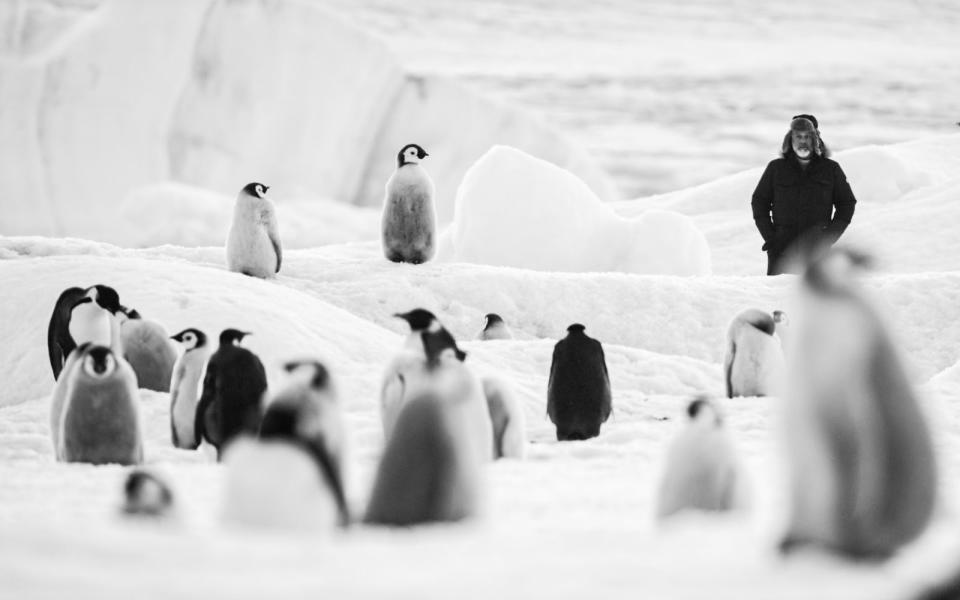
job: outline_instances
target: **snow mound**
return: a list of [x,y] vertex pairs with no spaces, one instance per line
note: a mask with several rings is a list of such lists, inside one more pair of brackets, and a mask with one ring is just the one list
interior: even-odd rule
[[[133,245],[184,242],[185,236],[157,227],[147,211],[121,229],[114,220],[117,203],[137,188],[172,179],[232,196],[249,181],[262,181],[295,198],[326,198],[350,204],[379,206],[399,148],[412,141],[427,145],[435,160],[430,171],[437,185],[439,216],[450,218],[454,188],[481,150],[500,139],[544,156],[577,172],[605,199],[617,198],[612,182],[582,149],[527,113],[490,102],[440,76],[413,77],[378,39],[346,24],[314,2],[215,1],[134,3],[118,0],[63,3],[13,3],[0,10],[0,26],[12,35],[0,42],[0,105],[0,205],[2,234],[75,236]],[[132,232],[145,229],[142,240]]]
[[493,146],[470,168],[457,191],[454,219],[448,240],[440,248],[449,253],[445,258],[459,261],[551,271],[581,272],[590,271],[613,271],[647,274],[704,275],[710,274],[710,251],[704,237],[689,218],[678,213],[659,210],[647,212],[634,219],[618,218],[575,174],[510,146]]

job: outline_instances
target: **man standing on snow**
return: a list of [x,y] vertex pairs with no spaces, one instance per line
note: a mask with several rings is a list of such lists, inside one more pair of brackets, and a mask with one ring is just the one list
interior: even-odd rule
[[781,156],[768,164],[752,196],[752,212],[757,227],[764,241],[762,249],[768,253],[768,275],[778,275],[801,265],[795,259],[820,246],[828,247],[837,241],[852,220],[856,201],[845,175],[838,163],[828,158],[829,152],[820,137],[817,120],[814,116],[803,114],[794,117],[783,142]]

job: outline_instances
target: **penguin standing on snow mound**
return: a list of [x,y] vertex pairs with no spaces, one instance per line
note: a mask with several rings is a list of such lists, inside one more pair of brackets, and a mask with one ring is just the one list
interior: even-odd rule
[[723,419],[716,405],[706,398],[701,397],[692,401],[687,408],[689,422],[683,431],[673,440],[668,453],[663,476],[660,486],[656,513],[658,518],[665,518],[686,509],[709,511],[726,511],[739,507],[742,503],[742,475],[732,442],[723,425]]
[[265,278],[272,276],[280,270],[282,259],[282,252],[276,215],[274,205],[265,195],[269,187],[263,184],[254,182],[246,185],[238,194],[234,209],[233,220],[228,236],[226,248],[228,270],[250,276]]
[[611,388],[604,354],[601,343],[585,334],[585,327],[579,323],[568,326],[568,335],[555,345],[549,378],[547,411],[551,420],[556,426],[556,434],[559,441],[584,440],[598,436],[602,423],[606,422],[612,410]]
[[83,462],[96,464],[117,463],[126,465],[139,464],[143,459],[143,446],[139,414],[136,378],[129,364],[107,347],[85,343],[71,354],[71,363],[58,384],[58,388],[64,386],[61,398],[62,405],[58,407],[55,392],[54,415],[59,417],[53,425],[59,433],[55,436],[58,460],[68,462]]
[[195,424],[195,441],[198,446],[204,439],[217,448],[218,460],[228,443],[242,433],[256,434],[259,430],[261,421],[261,400],[267,389],[267,382],[265,370],[259,358],[249,350],[240,346],[242,339],[250,333],[226,328],[220,335],[218,348],[209,359],[203,384],[202,393],[196,413]]
[[420,165],[420,161],[430,155],[417,144],[407,144],[398,153],[398,167],[387,183],[382,219],[382,244],[385,257],[392,262],[424,263],[434,257],[436,246],[436,212],[434,198],[435,190],[433,181]]
[[291,381],[270,401],[265,411],[257,440],[246,438],[239,440],[226,451],[224,459],[227,469],[224,518],[228,521],[245,525],[293,528],[325,529],[348,525],[350,518],[344,491],[342,455],[344,437],[341,411],[328,372],[319,361],[297,361],[284,365]]
[[74,287],[64,290],[57,299],[48,327],[48,354],[55,379],[58,379],[69,355],[78,345],[89,342],[105,345],[113,345],[116,337],[114,330],[118,327],[113,316],[123,309],[119,302],[119,296],[113,288],[103,285],[96,285],[85,289]]
[[133,516],[160,517],[166,516],[172,510],[174,497],[170,486],[159,476],[153,472],[142,469],[135,469],[128,476],[124,485],[124,500],[123,513]]
[[183,346],[183,354],[177,358],[169,384],[171,403],[170,414],[172,443],[177,448],[195,450],[199,444],[195,431],[195,426],[200,390],[201,378],[212,350],[207,342],[207,336],[199,329],[189,328],[171,337]]
[[930,433],[917,398],[882,319],[856,281],[856,270],[866,259],[850,252],[833,251],[811,263],[801,281],[801,300],[792,333],[788,390],[784,404],[785,437],[790,480],[788,527],[780,547],[785,553],[803,545],[823,548],[853,558],[884,559],[922,533],[931,518],[937,491],[937,469]]
[[525,416],[519,401],[513,391],[507,383],[499,379],[487,377],[483,379],[482,384],[491,420],[494,444],[494,458],[525,458],[527,441]]
[[514,336],[500,315],[494,313],[485,314],[485,321],[484,326],[477,339],[484,340],[494,340],[513,339]]
[[[136,311],[131,311],[123,321],[120,328],[121,343],[126,360],[130,363],[136,374],[140,388],[163,392],[170,391],[171,379],[177,355],[165,329],[158,323],[140,318]],[[128,317],[131,313],[137,316]]]
[[368,523],[394,526],[408,526],[426,523],[459,521],[474,516],[480,506],[481,466],[485,458],[471,440],[477,440],[476,418],[472,408],[475,382],[471,382],[466,365],[448,361],[437,368],[439,380],[415,393],[402,407],[393,434],[389,437],[380,462],[364,520]]
[[727,347],[724,363],[724,370],[727,398],[739,396],[762,396],[777,395],[781,388],[784,368],[782,347],[778,338],[774,337],[776,326],[774,319],[770,314],[758,309],[747,309],[736,316],[729,326],[727,336]]

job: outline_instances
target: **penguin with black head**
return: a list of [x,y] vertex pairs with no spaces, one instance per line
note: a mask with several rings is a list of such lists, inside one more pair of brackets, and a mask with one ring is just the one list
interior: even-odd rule
[[77,346],[88,342],[118,348],[119,344],[119,323],[116,316],[124,310],[119,301],[119,294],[112,288],[101,283],[87,288],[72,287],[63,291],[57,299],[48,327],[48,354],[55,379],[58,379],[70,354]]
[[345,493],[343,467],[344,433],[342,413],[331,377],[325,366],[317,360],[296,360],[284,365],[288,380],[267,405],[257,438],[242,436],[225,452],[224,460],[227,470],[224,516],[227,521],[245,525],[292,528],[327,529],[350,524],[350,515]]
[[567,336],[555,345],[552,359],[548,385],[547,414],[556,426],[557,441],[585,440],[599,435],[602,423],[606,422],[612,411],[612,393],[603,348],[599,341],[586,335],[584,325],[577,323],[569,326]]
[[495,313],[487,313],[484,318],[484,325],[478,337],[481,340],[508,340],[514,337],[510,329],[501,316]]
[[436,235],[437,221],[434,197],[435,193],[434,183],[419,162],[430,155],[418,144],[406,144],[397,155],[398,167],[386,184],[385,197],[381,224],[383,253],[391,262],[423,263],[433,258],[436,250]]
[[202,376],[212,351],[204,332],[195,328],[187,328],[170,338],[181,344],[183,352],[176,360],[169,385],[171,404],[170,408],[171,438],[174,447],[195,450],[199,444],[195,431],[196,416],[200,394]]
[[254,353],[240,345],[243,339],[251,333],[230,328],[222,331],[219,338],[219,347],[208,360],[202,391],[195,418],[195,442],[198,446],[204,439],[217,449],[218,460],[227,445],[237,436],[243,433],[254,435],[259,431],[261,420],[261,401],[267,389],[267,380],[265,370],[259,358]]

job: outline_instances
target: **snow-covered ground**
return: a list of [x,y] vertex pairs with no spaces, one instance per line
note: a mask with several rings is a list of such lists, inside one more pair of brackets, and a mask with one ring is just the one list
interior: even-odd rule
[[[0,4],[0,192],[0,598],[93,597],[575,598],[900,599],[960,563],[960,319],[960,134],[933,136],[958,118],[957,7],[947,2],[808,3],[809,14],[767,3],[632,3],[451,3],[336,0],[324,4],[383,39],[313,14],[310,1],[234,3],[83,1]],[[377,397],[380,377],[406,326],[391,314],[419,306],[433,310],[467,350],[472,368],[510,380],[523,404],[530,443],[527,461],[500,461],[485,467],[485,504],[479,520],[398,531],[358,526],[333,534],[257,533],[225,527],[220,521],[224,472],[207,453],[174,449],[169,442],[169,397],[141,390],[148,466],[167,475],[177,496],[177,518],[161,523],[133,523],[118,514],[125,468],[54,462],[47,418],[53,381],[46,356],[46,328],[57,294],[69,285],[114,285],[124,302],[173,333],[191,325],[214,335],[228,325],[254,332],[245,344],[260,356],[275,387],[285,359],[315,356],[329,365],[347,415],[347,496],[355,515],[364,508],[383,443]],[[876,253],[880,265],[864,284],[881,306],[932,425],[943,486],[934,522],[926,534],[885,565],[853,564],[815,553],[784,560],[773,551],[784,517],[785,478],[777,398],[720,400],[750,479],[751,510],[726,516],[686,515],[660,526],[652,519],[661,462],[694,393],[721,395],[724,337],[729,319],[746,307],[794,309],[796,277],[760,277],[766,265],[748,207],[762,164],[774,156],[790,114],[817,113],[860,202],[845,240]],[[407,127],[424,128],[430,170],[449,213],[442,259],[418,267],[385,262],[378,243],[379,209],[353,206],[379,196]],[[613,389],[614,414],[596,440],[559,444],[546,414],[546,387],[553,344],[574,321],[604,343]],[[279,277],[263,282],[226,271],[223,246],[235,192],[251,178],[270,179],[286,253]],[[628,238],[653,210],[678,217],[658,235],[687,231],[708,245],[710,276],[640,275],[625,251],[651,246]],[[586,180],[547,167],[515,201],[543,211],[551,190],[567,190],[570,210],[498,229],[511,214],[498,194],[536,168],[508,152],[503,168],[527,166],[503,182],[482,163],[458,195],[461,178],[494,143],[515,145]],[[335,78],[352,69],[370,77],[328,99],[324,86],[298,72],[275,70],[279,64],[305,64]],[[502,314],[517,337],[510,341],[473,342],[487,312]],[[610,182],[593,161],[603,164],[629,195],[660,194],[601,206]],[[352,116],[303,122],[310,100]],[[237,121],[254,119],[248,147]],[[795,35],[810,36],[811,48],[798,55]],[[265,38],[260,57],[243,40]],[[386,88],[395,105],[372,98]],[[557,230],[585,234],[557,240]],[[457,195],[465,211],[453,218]]]
[[[74,239],[0,237],[1,304],[0,413],[0,574],[11,597],[79,592],[102,598],[125,595],[260,596],[265,590],[298,596],[322,592],[351,597],[627,596],[765,598],[899,598],[948,567],[959,551],[956,484],[960,473],[959,385],[960,325],[954,317],[960,294],[960,256],[949,250],[958,209],[951,205],[949,157],[960,152],[960,135],[866,151],[882,169],[870,172],[907,182],[900,192],[862,200],[852,233],[898,223],[882,250],[899,259],[865,282],[884,308],[935,431],[944,489],[934,524],[923,538],[885,566],[853,565],[815,554],[784,562],[772,550],[783,518],[784,480],[776,398],[721,401],[752,482],[752,510],[734,516],[687,516],[657,528],[652,513],[660,465],[669,441],[681,425],[685,402],[695,393],[722,394],[721,365],[727,321],[743,307],[792,310],[796,278],[737,275],[687,277],[588,272],[562,273],[443,261],[417,266],[391,264],[382,259],[377,242],[339,244],[289,251],[279,277],[264,282],[225,271],[223,247],[162,246],[139,250]],[[531,442],[528,461],[500,461],[486,468],[486,504],[482,518],[468,524],[393,531],[361,527],[332,535],[256,534],[225,528],[219,520],[223,472],[206,454],[173,449],[168,440],[168,397],[144,390],[147,463],[170,476],[179,502],[179,521],[167,524],[131,524],[118,516],[123,468],[57,464],[52,459],[47,421],[51,381],[43,338],[52,305],[61,288],[98,282],[115,285],[125,303],[174,332],[193,325],[214,333],[229,325],[253,331],[248,344],[262,359],[274,384],[284,359],[313,355],[327,362],[339,386],[349,429],[348,495],[356,512],[363,509],[383,442],[377,405],[379,375],[400,341],[405,325],[390,314],[420,305],[436,312],[469,352],[468,362],[480,373],[496,373],[512,381],[524,405]],[[605,344],[614,392],[614,416],[595,441],[557,444],[545,412],[546,381],[553,343],[576,320]],[[662,205],[706,218],[695,206],[705,194],[720,212],[740,202],[739,178],[659,199]],[[705,228],[715,258],[760,268],[757,247]],[[500,313],[516,333],[515,341],[472,341],[487,311]],[[937,216],[942,232],[911,216],[920,207]],[[537,251],[517,242],[516,252]],[[931,167],[933,154],[946,162]]]

